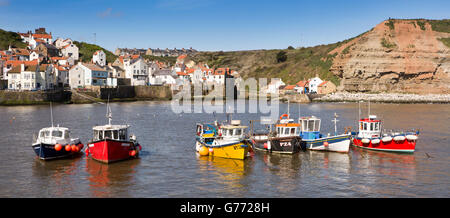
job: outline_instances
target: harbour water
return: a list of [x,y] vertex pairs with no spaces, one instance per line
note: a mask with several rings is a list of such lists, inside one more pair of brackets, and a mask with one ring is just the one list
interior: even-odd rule
[[[84,155],[64,160],[42,161],[38,159],[31,148],[32,136],[42,128],[50,125],[50,108],[46,106],[30,106],[0,107],[0,145],[2,149],[0,156],[0,197],[168,197],[343,197],[450,197],[450,147],[448,142],[450,134],[450,104],[371,104],[371,112],[383,120],[383,129],[421,129],[415,154],[403,154],[368,151],[352,147],[348,154],[314,151],[307,151],[292,155],[269,154],[258,151],[246,160],[200,157],[195,153],[195,123],[200,122],[211,122],[215,119],[226,120],[225,114],[176,114],[172,112],[169,102],[112,103],[113,123],[126,123],[132,125],[131,130],[137,137],[143,148],[139,159],[120,162],[108,165],[94,161]],[[92,138],[92,126],[106,124],[106,106],[97,104],[79,105],[53,105],[54,123],[70,128],[72,137],[79,137],[85,145]],[[342,132],[346,126],[352,126],[355,131],[358,115],[358,103],[314,103],[300,105],[301,115],[313,115],[322,118],[322,133],[334,133],[334,125],[331,121],[335,112],[339,115],[338,130]],[[233,114],[233,119],[239,119],[247,126],[249,121],[259,119],[260,114],[242,113]],[[290,104],[291,117],[298,118],[299,104]],[[280,113],[287,113],[287,104],[280,104]],[[364,107],[361,113],[366,116],[367,112]]]

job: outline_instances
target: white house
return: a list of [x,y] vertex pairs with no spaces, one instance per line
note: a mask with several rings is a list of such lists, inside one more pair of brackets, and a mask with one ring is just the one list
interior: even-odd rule
[[103,67],[104,66],[106,65],[106,55],[103,50],[100,50],[96,51],[93,55],[92,59],[92,63],[96,64]]
[[147,64],[141,57],[134,59],[123,59],[123,63],[125,72],[125,78],[127,78],[131,79],[131,85],[135,86],[140,85],[145,85],[148,83],[149,75],[148,68],[149,68]]
[[69,71],[69,84],[71,88],[77,88],[95,86],[107,86],[107,79],[109,74],[107,70],[98,66],[94,64],[88,64],[80,62],[78,64],[72,67]]
[[149,79],[150,86],[151,85],[174,85],[177,83],[176,79],[178,78],[177,77],[173,70],[169,69],[160,69],[153,72],[152,73]]
[[8,90],[45,90],[53,88],[52,70],[52,65],[45,64],[41,65],[28,65],[22,64],[12,68],[8,73]]
[[266,93],[270,93],[274,94],[278,93],[278,91],[281,86],[285,86],[286,85],[282,80],[281,78],[272,78],[271,81],[267,87],[266,92]]
[[66,39],[58,38],[54,41],[54,45],[58,48],[60,49],[68,45],[73,44],[73,42],[70,38]]
[[318,86],[324,81],[322,80],[316,75],[316,77],[310,79],[308,84],[309,92],[314,93],[318,93]]
[[62,46],[61,52],[64,57],[72,57],[75,61],[79,60],[79,48],[74,44],[69,44],[63,47]]

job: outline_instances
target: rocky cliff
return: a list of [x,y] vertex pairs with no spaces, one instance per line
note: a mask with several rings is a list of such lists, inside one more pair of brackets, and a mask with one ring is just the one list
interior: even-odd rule
[[450,20],[404,20],[390,19],[379,24],[371,30],[345,43],[329,52],[330,55],[335,55],[330,71],[341,78],[339,90],[354,92],[395,92],[425,94],[433,93],[444,94],[450,93]]

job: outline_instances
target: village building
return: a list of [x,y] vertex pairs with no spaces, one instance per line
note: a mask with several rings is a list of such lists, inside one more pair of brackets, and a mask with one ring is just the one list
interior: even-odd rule
[[59,56],[60,52],[59,51],[54,45],[45,43],[41,43],[36,47],[36,51],[40,54],[41,54],[45,57],[49,58],[50,57],[54,57]]
[[309,82],[308,87],[309,85],[308,90],[309,88],[309,93],[318,93],[318,87],[321,83],[325,82],[323,80],[318,77],[318,75],[316,75],[316,77],[310,79]]
[[269,94],[274,94],[279,93],[280,87],[287,85],[282,81],[282,79],[280,78],[272,78],[270,83],[269,84],[266,89],[266,93]]
[[103,67],[104,66],[106,66],[106,55],[104,51],[103,50],[99,50],[95,52],[94,53],[92,59],[92,63],[96,64]]
[[80,60],[79,59],[79,48],[74,44],[69,44],[61,48],[61,52],[62,56],[67,57],[71,57],[76,61]]
[[318,85],[317,93],[320,94],[328,94],[336,92],[337,88],[335,84],[330,81],[325,81]]
[[133,60],[133,55],[131,58],[127,58],[123,59],[123,64],[125,72],[125,78],[131,79],[131,85],[135,86],[140,85],[146,85],[148,82],[149,75],[147,63],[140,57],[134,58]]
[[177,77],[173,70],[169,69],[158,69],[155,71],[151,73],[149,80],[150,85],[175,85]]
[[307,80],[302,80],[298,82],[297,81],[295,88],[294,88],[297,93],[304,94],[308,93],[309,89],[309,81]]
[[90,64],[78,62],[78,64],[73,66],[69,71],[69,83],[71,88],[89,88],[93,86],[107,86],[107,79],[109,74],[106,69],[94,64]]
[[54,85],[52,77],[53,77],[52,72],[52,65],[45,64],[39,65],[26,65],[22,63],[22,64],[16,66],[11,69],[8,73],[8,90],[29,90],[27,91],[35,90],[45,90],[52,89]]

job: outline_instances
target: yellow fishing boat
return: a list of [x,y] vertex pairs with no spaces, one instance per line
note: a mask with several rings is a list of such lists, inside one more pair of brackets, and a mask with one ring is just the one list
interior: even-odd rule
[[199,153],[204,156],[208,155],[210,156],[227,158],[238,159],[245,159],[248,155],[249,150],[249,146],[245,140],[245,130],[249,127],[240,125],[240,120],[232,120],[230,124],[221,125],[216,123],[211,130],[212,125],[208,124],[207,125],[197,124],[197,144],[196,148]]

